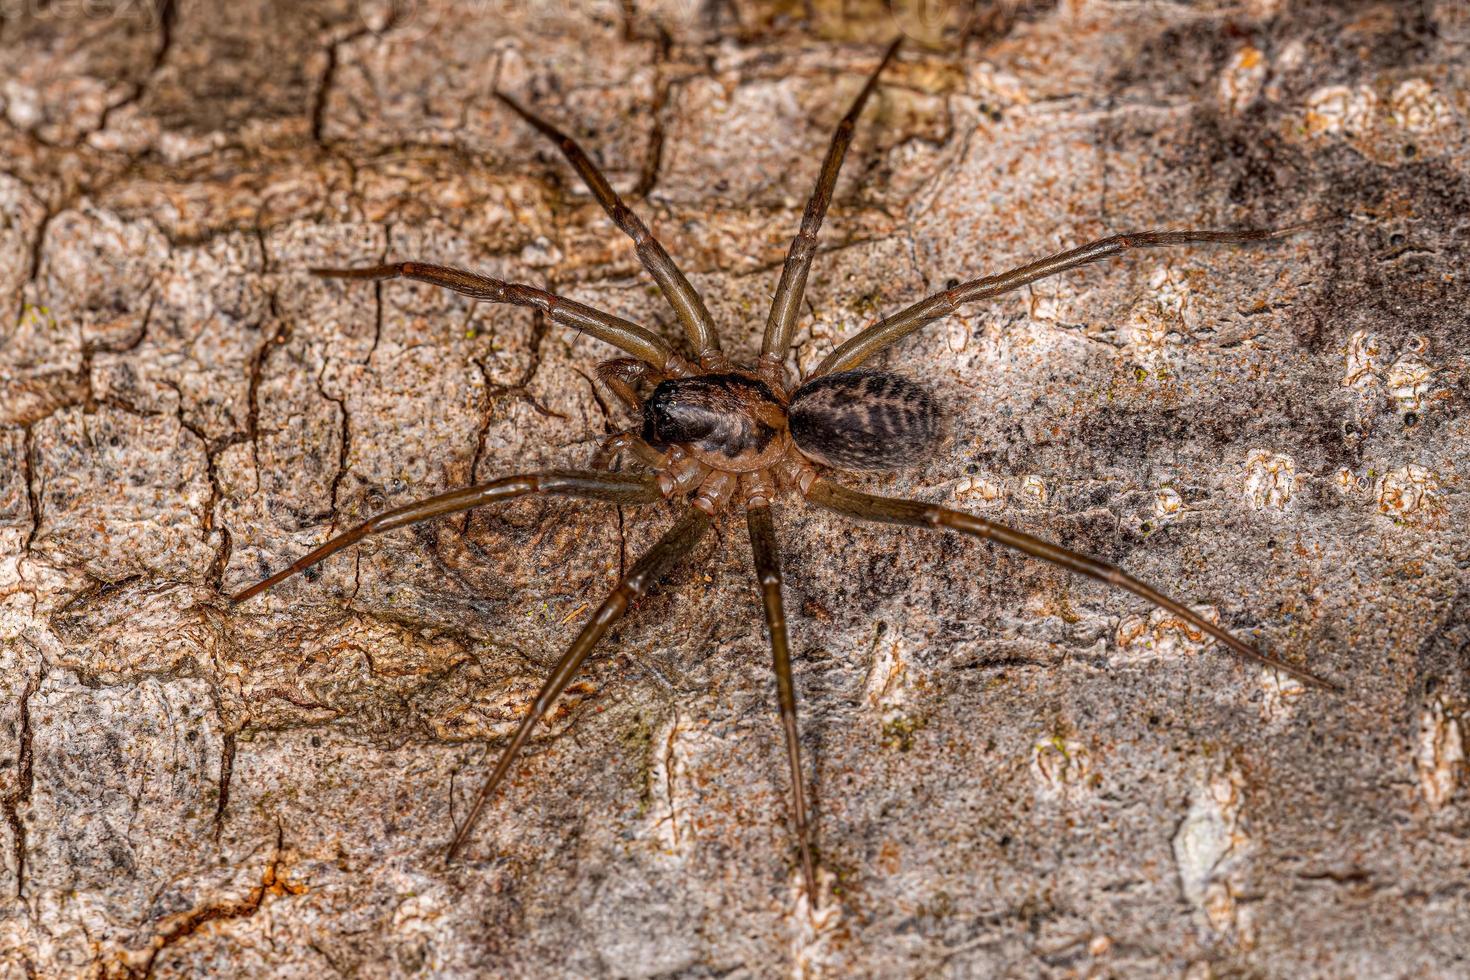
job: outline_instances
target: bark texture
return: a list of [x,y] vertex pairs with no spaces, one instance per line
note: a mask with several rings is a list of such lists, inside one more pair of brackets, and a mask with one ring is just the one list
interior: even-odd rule
[[[1019,8],[695,0],[162,3],[0,5],[0,976],[966,976],[1463,975],[1470,970],[1470,806],[1463,741],[1470,696],[1470,330],[1464,272],[1470,264],[1470,13],[1463,2],[1058,3]],[[929,465],[857,485],[972,508],[1120,564],[1276,652],[1344,682],[1344,698],[1278,683],[1132,598],[1005,552],[922,531],[851,525],[788,501],[777,509],[826,903],[809,918],[800,892],[773,678],[741,519],[725,521],[687,572],[640,605],[565,698],[456,867],[442,864],[453,821],[579,621],[675,513],[534,499],[381,537],[235,610],[224,597],[375,511],[450,487],[536,467],[578,465],[625,420],[588,379],[607,349],[515,309],[478,306],[420,285],[320,282],[305,267],[419,258],[548,286],[679,338],[679,328],[620,237],[552,148],[492,97],[510,91],[582,137],[702,291],[733,355],[753,359],[774,281],[834,124],[897,29],[916,35],[868,106],[824,231],[793,360],[806,368],[868,321],[942,286],[1106,234],[1153,227],[1249,227],[1339,217],[1278,245],[1147,253],[1065,276],[932,326],[887,355],[883,366],[932,384],[955,436]]]

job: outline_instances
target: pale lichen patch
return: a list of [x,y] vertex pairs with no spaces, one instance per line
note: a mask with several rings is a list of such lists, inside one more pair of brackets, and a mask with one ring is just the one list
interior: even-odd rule
[[1424,411],[1435,399],[1435,380],[1438,369],[1422,356],[1429,343],[1424,336],[1412,337],[1397,356],[1384,368],[1391,355],[1385,350],[1379,337],[1371,332],[1360,330],[1353,333],[1344,348],[1345,368],[1342,385],[1359,391],[1358,413],[1365,417],[1370,416],[1374,406],[1373,390],[1381,383],[1386,394],[1400,414]]
[[1402,413],[1422,411],[1433,384],[1435,369],[1410,353],[1398,358],[1389,368],[1384,378],[1387,394],[1395,401],[1397,409]]
[[1446,127],[1451,120],[1451,111],[1446,102],[1425,79],[1410,79],[1397,86],[1390,97],[1388,106],[1391,120],[1398,126],[1415,133],[1431,133]]
[[1456,122],[1454,109],[1425,77],[1402,80],[1390,90],[1388,80],[1381,79],[1369,84],[1324,86],[1307,98],[1298,131],[1311,141],[1342,140],[1367,157],[1383,164],[1392,165],[1441,153],[1454,143],[1450,138]]
[[649,810],[654,817],[654,836],[659,856],[680,863],[691,854],[697,835],[697,828],[692,790],[692,758],[707,735],[676,710],[654,734],[651,745],[653,757],[649,770],[652,804]]
[[1031,506],[1040,507],[1045,505],[1048,499],[1048,489],[1042,477],[1036,474],[1026,474],[1021,480],[1019,490],[1021,498]]
[[1419,736],[1415,754],[1415,762],[1419,777],[1421,792],[1426,803],[1432,809],[1439,809],[1449,803],[1457,791],[1466,761],[1463,733],[1458,719],[1440,698],[1434,698],[1420,715]]
[[1350,87],[1342,85],[1331,85],[1318,89],[1308,97],[1304,122],[1306,130],[1310,135],[1349,136],[1367,134],[1373,129],[1378,102],[1376,95],[1369,86]]
[[1285,510],[1295,491],[1296,479],[1296,465],[1293,459],[1287,455],[1260,449],[1250,451],[1245,464],[1244,497],[1251,510],[1280,513]]
[[[1110,657],[1111,663],[1135,663],[1158,659],[1171,660],[1194,655],[1204,650],[1212,641],[1203,630],[1162,609],[1154,609],[1150,613],[1123,616],[1115,633],[1115,651]],[[1193,611],[1212,624],[1218,623],[1218,609],[1209,605],[1192,606]]]
[[1058,323],[1064,320],[1077,295],[1077,289],[1070,279],[1062,277],[1033,284],[1028,287],[1028,315],[1031,320]]
[[1346,387],[1370,387],[1377,384],[1382,352],[1381,342],[1377,334],[1364,330],[1358,330],[1351,335],[1344,350],[1346,365],[1342,384]]
[[908,698],[910,663],[908,642],[901,637],[881,630],[871,653],[869,670],[865,682],[865,700],[878,719],[885,743],[904,750],[911,746],[913,732],[923,725],[921,721],[905,715],[905,706]]
[[1217,933],[1234,933],[1242,946],[1251,946],[1251,933],[1248,918],[1242,915],[1239,903],[1244,865],[1252,843],[1242,827],[1244,777],[1234,766],[1205,777],[1197,787],[1189,809],[1173,839],[1172,845],[1183,894],[1205,924]]
[[1263,667],[1259,672],[1259,682],[1263,695],[1261,702],[1261,718],[1268,722],[1279,722],[1288,719],[1306,693],[1306,687],[1302,682],[1270,667]]
[[1138,300],[1129,311],[1123,326],[1123,337],[1135,363],[1151,372],[1158,372],[1166,367],[1172,348],[1179,343],[1178,337],[1188,331],[1187,321],[1191,310],[1191,290],[1184,275],[1168,265],[1159,265],[1150,276],[1148,294]]
[[842,904],[834,900],[831,893],[837,879],[829,870],[819,866],[817,870],[817,887],[824,899],[814,909],[807,893],[799,871],[793,874],[790,885],[791,903],[790,920],[796,925],[792,941],[792,975],[795,980],[832,976],[832,946],[842,933]]
[[1438,476],[1431,469],[1419,464],[1409,464],[1383,474],[1376,484],[1377,507],[1380,513],[1408,522],[1429,522],[1438,517],[1445,508],[1439,499],[1441,486]]
[[962,354],[970,348],[972,334],[971,318],[962,314],[956,314],[947,318],[939,325],[941,330],[945,349],[952,354]]
[[1031,773],[1043,797],[1065,800],[1089,789],[1093,781],[1093,763],[1091,750],[1079,740],[1057,733],[1035,741],[1032,752]]
[[995,507],[1004,503],[1006,494],[1002,484],[983,475],[966,475],[951,493],[954,500],[972,507],[983,508]]
[[1161,522],[1176,519],[1183,511],[1185,506],[1182,496],[1173,486],[1164,485],[1156,489],[1152,508],[1155,518]]
[[1261,51],[1247,44],[1236,52],[1221,74],[1218,91],[1219,101],[1225,111],[1237,115],[1244,111],[1259,95],[1267,73],[1267,62]]

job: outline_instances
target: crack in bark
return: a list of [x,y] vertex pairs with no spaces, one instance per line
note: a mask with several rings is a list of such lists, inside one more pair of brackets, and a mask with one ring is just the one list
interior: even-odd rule
[[22,553],[28,559],[31,555],[34,541],[38,534],[41,521],[41,514],[39,493],[36,486],[36,473],[35,460],[36,450],[34,430],[35,423],[23,425],[22,465],[31,522],[31,527],[23,544]]
[[[383,297],[384,281],[376,280],[372,283],[375,303],[373,342],[363,363],[370,365],[381,341],[384,319],[384,308]],[[393,227],[391,221],[383,224],[384,239],[383,250],[379,258],[379,264],[387,264],[391,246]]]
[[[273,351],[287,342],[291,335],[291,325],[281,319],[277,329],[256,348],[248,363],[246,436],[251,444],[255,475],[255,491],[259,492],[261,467],[259,449],[259,391],[267,361]],[[270,303],[273,317],[279,317],[276,293],[272,292]]]
[[218,794],[216,810],[213,818],[215,842],[219,842],[230,797],[230,792],[237,747],[237,731],[228,731],[223,738],[220,768],[217,785]]
[[[112,346],[101,342],[83,340],[81,348],[81,362],[77,372],[77,382],[83,390],[82,407],[85,414],[94,414],[99,403],[96,395],[93,371],[96,354],[123,354],[133,352],[143,344],[147,337],[156,300],[153,290],[154,283],[151,279],[145,287],[147,302],[139,329],[133,338]],[[139,415],[158,415],[163,413],[143,412],[114,397],[107,400],[109,404],[122,403],[129,411]]]
[[27,840],[26,827],[20,816],[19,808],[29,802],[34,784],[33,733],[30,714],[29,701],[39,687],[41,677],[28,679],[20,699],[18,749],[17,784],[15,790],[0,803],[12,833],[12,844],[16,878],[14,895],[19,899],[25,898],[26,846]]
[[173,47],[174,35],[178,17],[177,0],[158,0],[156,7],[158,22],[159,41],[149,68],[142,79],[134,85],[130,93],[119,101],[106,107],[100,115],[97,125],[91,132],[82,134],[80,142],[85,141],[89,136],[106,130],[114,113],[141,101],[161,70]]
[[333,396],[326,391],[323,381],[330,359],[324,357],[322,367],[316,378],[316,386],[321,397],[335,405],[340,415],[341,431],[337,464],[330,488],[330,501],[331,527],[335,529],[338,517],[340,485],[348,470],[348,461],[351,449],[351,424],[345,398]]
[[232,536],[229,529],[216,521],[216,512],[220,501],[224,496],[217,465],[217,456],[221,452],[243,440],[242,434],[234,433],[217,441],[211,441],[201,427],[187,419],[184,412],[184,393],[177,383],[164,378],[160,383],[174,391],[177,397],[176,419],[181,428],[189,432],[199,440],[204,451],[207,477],[210,485],[210,496],[205,506],[202,531],[205,546],[209,545],[209,533],[217,530],[221,537],[220,548],[205,575],[218,591],[223,591],[223,577],[232,552]]
[[264,871],[260,884],[252,887],[243,900],[218,902],[189,912],[173,926],[157,934],[152,941],[153,947],[141,971],[129,970],[132,974],[146,979],[153,976],[159,956],[168,948],[189,938],[210,922],[252,918],[262,907],[267,896],[279,897],[304,894],[308,886],[291,883],[281,872],[283,844],[283,829],[278,822],[275,849]]
[[[588,385],[593,398],[604,420],[604,432],[608,437],[620,430],[614,423],[609,405],[602,395],[593,379],[579,368],[573,368],[576,372]],[[621,581],[627,574],[626,508],[620,504],[615,507],[617,518],[619,544],[618,549],[618,580]]]
[[[663,157],[665,138],[664,111],[667,106],[673,83],[665,79],[665,68],[670,60],[673,42],[669,32],[655,19],[653,25],[656,35],[653,42],[655,49],[654,68],[655,76],[653,98],[650,106],[651,126],[648,145],[638,180],[631,191],[632,196],[646,199],[656,185]],[[633,19],[636,12],[632,0],[622,0],[625,19],[625,33],[630,39],[634,37]]]
[[[496,407],[501,400],[511,397],[524,402],[543,417],[560,419],[564,416],[545,406],[529,391],[529,386],[540,369],[544,359],[544,341],[551,328],[540,310],[534,313],[532,333],[528,341],[529,360],[520,377],[510,384],[498,384],[491,380],[489,370],[483,358],[474,358],[473,362],[480,373],[484,384],[484,399],[483,418],[477,432],[476,447],[471,459],[467,482],[473,485],[479,478],[479,467],[484,457],[490,429],[496,417]],[[474,509],[466,512],[460,524],[461,536],[468,534]]]
[[336,75],[340,65],[339,49],[343,46],[354,42],[372,33],[368,28],[362,27],[325,46],[326,63],[320,82],[314,95],[310,113],[310,131],[312,142],[322,146],[328,145],[323,135],[326,117],[327,102],[336,81]]
[[[475,449],[472,455],[467,482],[472,485],[478,481],[478,471],[488,440],[489,431],[494,418],[495,395],[493,391],[494,385],[490,380],[488,370],[482,358],[475,358],[473,362],[481,374],[484,381],[484,397],[483,419],[478,429]],[[469,531],[473,508],[465,512],[461,527],[461,535],[466,535]]]
[[24,290],[27,285],[35,285],[39,275],[43,256],[45,239],[51,223],[59,214],[66,209],[66,205],[54,208],[43,202],[44,212],[31,245],[28,273],[21,286],[21,310],[23,316],[25,308],[23,300]]

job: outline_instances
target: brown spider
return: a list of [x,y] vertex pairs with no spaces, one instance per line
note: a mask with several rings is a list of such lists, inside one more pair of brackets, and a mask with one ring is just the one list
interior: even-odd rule
[[[961,306],[1133,249],[1200,243],[1244,243],[1278,238],[1302,228],[1235,231],[1146,231],[1108,237],[1008,271],[948,288],[875,323],[833,350],[810,375],[791,385],[784,367],[823,219],[858,117],[899,44],[894,42],[838,125],[785,263],[767,322],[760,357],[755,367],[736,366],[723,354],[706,305],[660,244],[574,140],[504,95],[499,99],[558,146],[618,227],[633,239],[640,260],[677,314],[695,356],[689,360],[644,326],[529,285],[509,283],[461,270],[411,261],[364,268],[311,270],[318,276],[365,280],[404,278],[435,284],[479,300],[527,306],[632,355],[603,362],[597,372],[610,391],[641,417],[641,428],[617,434],[603,444],[589,470],[555,470],[504,477],[392,509],[330,540],[288,567],[233,596],[242,602],[367,536],[528,493],[565,495],[631,506],[676,498],[689,504],[681,519],[640,558],[588,621],[552,671],[460,826],[446,854],[450,862],[463,850],[484,807],[542,718],[610,627],[696,546],[716,517],[734,508],[745,513],[773,656],[791,780],[792,812],[809,908],[817,899],[811,827],[803,782],[780,564],[770,508],[779,495],[791,494],[851,518],[951,530],[992,541],[1130,591],[1212,636],[1239,656],[1327,690],[1339,688],[1308,671],[1263,654],[1179,603],[1114,566],[978,516],[924,502],[873,495],[844,487],[822,475],[822,470],[891,470],[921,461],[936,448],[941,430],[939,410],[925,387],[890,373],[855,370],[876,353]],[[615,460],[626,452],[648,471],[629,475],[610,470]],[[655,386],[645,399],[637,394],[639,381]]]

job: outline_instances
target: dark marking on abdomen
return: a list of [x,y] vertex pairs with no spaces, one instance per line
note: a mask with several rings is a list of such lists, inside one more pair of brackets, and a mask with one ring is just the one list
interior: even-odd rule
[[890,470],[914,464],[927,459],[942,438],[942,416],[929,390],[901,376],[880,372],[852,371],[817,377],[796,390],[788,410],[790,434],[799,451],[816,462],[847,470]]

